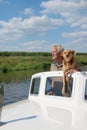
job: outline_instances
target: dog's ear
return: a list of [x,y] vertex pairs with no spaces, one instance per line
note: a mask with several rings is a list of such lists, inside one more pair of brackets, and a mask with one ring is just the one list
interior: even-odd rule
[[76,53],[76,52],[72,50],[72,53],[75,57]]

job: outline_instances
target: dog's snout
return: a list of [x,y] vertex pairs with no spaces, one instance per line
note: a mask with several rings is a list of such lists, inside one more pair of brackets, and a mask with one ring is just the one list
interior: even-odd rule
[[71,55],[67,54],[66,57],[69,57]]

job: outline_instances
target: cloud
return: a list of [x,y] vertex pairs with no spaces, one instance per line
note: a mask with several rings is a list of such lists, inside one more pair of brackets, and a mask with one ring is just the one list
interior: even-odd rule
[[22,44],[22,48],[23,47],[25,51],[33,52],[37,52],[38,49],[38,52],[50,52],[51,51],[52,43],[45,40],[39,40],[37,41],[33,41],[25,42]]
[[[63,26],[67,28],[61,32],[61,37],[62,35],[64,45],[68,48],[68,47],[76,49],[74,48],[76,48],[76,44],[78,45],[77,50],[79,51],[83,50],[87,52],[87,50],[83,47],[87,47],[87,37],[86,39],[87,35],[87,0],[51,0],[47,1],[43,2],[42,1],[41,6],[43,9],[41,12],[41,14],[45,14],[50,16],[54,16],[53,15],[57,17],[60,16],[64,21],[64,22]],[[82,49],[80,47],[81,45]]]
[[87,31],[79,31],[79,32],[65,33],[62,34],[63,37],[67,39],[68,39],[66,43],[65,44],[66,48],[70,49],[71,47],[73,51],[74,50],[78,52],[87,52]]
[[68,38],[79,38],[77,37],[82,38],[80,37],[84,38],[85,37],[86,39],[87,35],[87,31],[81,31],[77,32],[67,33],[63,33],[62,36]]
[[[45,8],[40,12],[43,14],[50,14],[59,15],[57,14],[61,15],[61,17],[65,18],[66,22],[71,24],[72,28],[74,23],[75,25],[75,22],[79,21],[82,17],[83,20],[86,16],[87,18],[87,12],[86,14],[87,10],[87,1],[85,0],[75,0],[77,1],[73,0],[68,1],[66,0],[49,0],[51,1],[43,2],[41,3],[41,7]],[[84,25],[84,20],[83,23]]]
[[79,36],[79,38],[71,40],[71,42],[68,41],[66,45],[66,49],[71,49],[76,51],[77,52],[86,52],[87,54],[87,38],[80,38]]
[[6,22],[7,21],[0,21],[0,42],[4,42],[8,41],[15,40],[22,38],[26,36],[28,36],[28,37],[32,35],[40,35],[44,34],[53,29],[57,29],[58,28],[63,24],[63,20],[54,18],[51,18],[45,15],[41,15],[43,16],[34,16],[28,19],[17,18],[15,17],[10,20]]
[[[44,8],[42,12],[43,14],[50,13],[57,14],[63,12],[61,13],[66,12],[70,12],[71,15],[71,11],[73,13],[77,13],[75,12],[80,10],[81,9],[82,9],[84,10],[82,11],[87,10],[86,8],[87,6],[87,1],[81,0],[80,0],[77,2],[73,0],[68,1],[66,0],[50,0],[46,2],[42,2],[41,4],[41,8],[42,6]],[[79,13],[81,13],[80,11]]]
[[33,13],[33,9],[31,8],[26,8],[21,12],[25,15],[32,15]]
[[[86,48],[87,41],[86,36],[87,38],[87,0],[51,0],[45,1],[43,0],[43,2],[41,2],[40,9],[43,9],[38,11],[38,15],[32,8],[26,8],[20,13],[21,17],[14,17],[7,21],[1,20],[0,21],[0,43],[1,45],[5,45],[4,43],[9,44],[7,43],[12,43],[14,44],[13,49],[11,45],[11,50],[18,49],[16,50],[35,51],[50,51],[52,43],[48,41],[40,39],[49,39],[51,42],[51,40],[55,43],[58,39],[58,41],[63,43],[65,47],[75,48],[76,48],[76,44],[78,44],[77,50],[79,50],[80,52],[79,46],[83,47],[83,51],[84,50],[87,52],[84,48],[85,46]],[[2,2],[7,2],[7,0],[0,0],[0,4]],[[30,42],[23,43],[23,41],[28,41]],[[19,46],[21,43],[21,47]],[[17,44],[17,45],[15,44],[16,42]],[[6,49],[9,50],[9,49],[10,48]],[[23,18],[26,17],[25,19]],[[83,44],[82,46],[80,45]],[[35,17],[34,15],[35,13]],[[50,36],[50,40],[49,38]],[[37,39],[38,37],[38,41]]]
[[[21,48],[25,48],[22,50],[32,52],[37,52],[38,49],[38,52],[51,52],[52,47],[54,44],[52,41],[40,40],[33,41],[35,40],[31,41],[25,42],[21,45],[23,47]],[[57,42],[58,43],[54,43],[56,44],[54,45],[61,44]]]
[[72,23],[71,26],[72,27],[76,28],[74,27],[80,27],[80,29],[87,30],[87,17],[83,17],[77,21]]

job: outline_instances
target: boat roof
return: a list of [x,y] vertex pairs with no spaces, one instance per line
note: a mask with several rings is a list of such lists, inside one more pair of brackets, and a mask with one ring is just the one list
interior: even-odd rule
[[[57,76],[58,75],[63,76],[63,71],[46,71],[44,72],[40,72],[32,75],[32,77],[36,77],[41,76],[43,75],[47,77],[50,76]],[[80,75],[84,77],[87,77],[87,71],[78,71],[72,74],[73,75]]]

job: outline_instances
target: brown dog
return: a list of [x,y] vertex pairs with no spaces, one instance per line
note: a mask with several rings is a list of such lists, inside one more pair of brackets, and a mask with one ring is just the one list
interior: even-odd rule
[[68,74],[71,74],[75,72],[80,70],[76,62],[75,61],[75,55],[76,55],[75,51],[71,50],[64,50],[61,54],[61,55],[63,59],[63,85],[62,92],[63,96],[69,96],[68,92],[67,91],[68,83],[69,79]]

